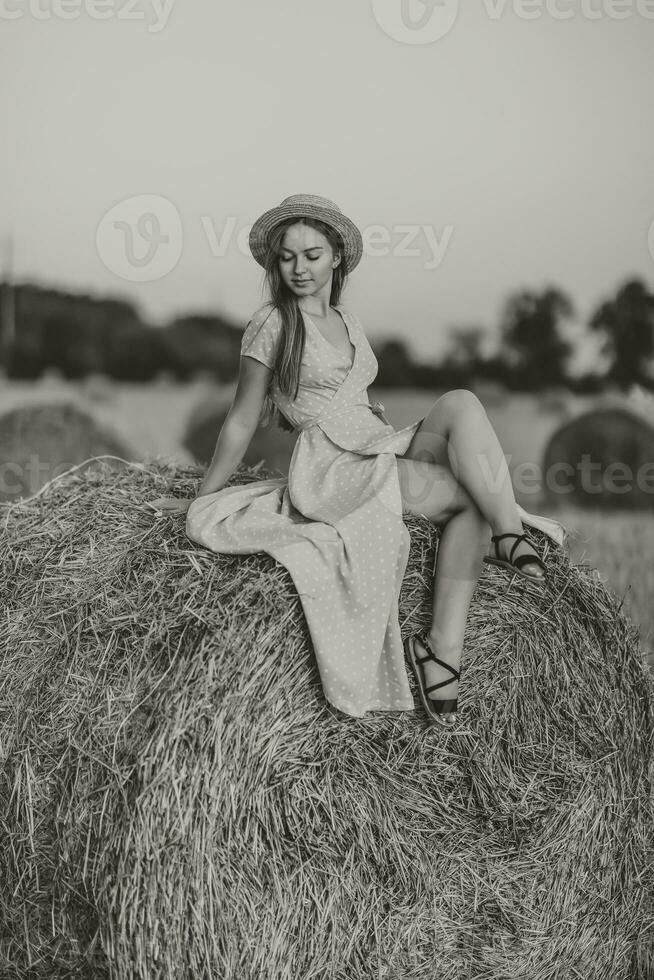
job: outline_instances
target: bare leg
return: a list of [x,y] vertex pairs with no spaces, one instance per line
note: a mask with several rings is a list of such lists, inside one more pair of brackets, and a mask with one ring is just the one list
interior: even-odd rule
[[[455,389],[443,395],[436,401],[413,438],[404,458],[408,458],[449,465],[454,476],[466,489],[495,534],[512,533],[523,534],[524,528],[518,512],[508,467],[501,445],[482,404],[473,393],[465,389]],[[528,562],[522,568],[528,575],[543,576],[542,568],[535,562]],[[527,542],[520,542],[514,553],[514,558],[523,554],[536,554]],[[502,557],[507,556],[515,542],[511,538],[499,543],[499,552]]]
[[[471,599],[483,566],[482,562],[488,548],[490,528],[475,506],[471,506],[452,517],[445,525],[441,533],[435,570],[432,604],[433,611],[432,622],[428,635],[431,648],[434,654],[459,671],[464,642],[464,634]],[[449,679],[449,683],[430,693],[435,699],[457,698],[458,682],[447,669],[431,661],[424,661],[423,668],[428,686]],[[456,713],[448,712],[443,717],[446,722],[455,721]],[[421,649],[421,641],[416,639],[417,647]]]
[[[404,509],[425,517],[442,527],[435,569],[432,602],[432,621],[428,634],[428,641],[434,654],[458,671],[460,663],[466,623],[471,599],[482,568],[482,559],[488,548],[490,527],[465,488],[455,480],[448,467],[400,457],[397,463]],[[424,661],[423,668],[428,686],[445,681],[449,683],[429,694],[436,700],[448,700],[457,697],[458,683],[447,669],[431,661]],[[456,714],[451,712],[442,716],[446,722],[455,720]],[[417,639],[418,650],[421,642]]]

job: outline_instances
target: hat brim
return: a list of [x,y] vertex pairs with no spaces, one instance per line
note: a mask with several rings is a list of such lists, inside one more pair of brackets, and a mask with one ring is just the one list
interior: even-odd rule
[[310,203],[299,205],[279,205],[263,213],[253,224],[249,236],[249,246],[253,256],[258,263],[265,268],[268,251],[268,237],[273,228],[282,221],[291,218],[311,217],[323,221],[338,232],[343,242],[344,252],[343,259],[348,273],[352,271],[361,259],[363,248],[362,236],[356,225],[342,213]]

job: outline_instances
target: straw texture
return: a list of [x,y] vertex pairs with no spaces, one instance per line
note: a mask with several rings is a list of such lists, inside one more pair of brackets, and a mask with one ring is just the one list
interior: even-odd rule
[[[544,592],[486,565],[472,603],[459,697],[461,722],[452,733],[428,726],[421,709],[348,719],[325,705],[298,596],[285,569],[266,555],[218,556],[188,542],[180,514],[155,518],[143,502],[159,495],[194,496],[203,469],[127,464],[117,472],[98,460],[95,466],[66,474],[20,505],[0,508],[3,536],[0,727],[2,752],[0,825],[0,977],[255,980],[414,978],[647,980],[654,962],[645,941],[652,928],[651,883],[653,683],[638,649],[636,632],[592,568],[571,566],[565,552],[529,530],[552,573]],[[399,603],[403,635],[426,627],[438,528],[406,515],[413,545]],[[234,483],[266,476],[241,469]]]

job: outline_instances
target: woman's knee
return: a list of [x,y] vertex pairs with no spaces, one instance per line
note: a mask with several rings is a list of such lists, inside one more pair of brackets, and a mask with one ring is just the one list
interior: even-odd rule
[[461,388],[457,388],[445,392],[434,404],[433,409],[439,411],[445,411],[452,422],[459,418],[464,414],[473,413],[486,413],[483,404],[475,393],[469,389]]

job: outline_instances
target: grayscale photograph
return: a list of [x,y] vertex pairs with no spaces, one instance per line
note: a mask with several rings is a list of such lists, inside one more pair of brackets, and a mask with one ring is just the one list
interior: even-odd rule
[[654,980],[654,0],[299,0],[0,0],[0,559],[0,980]]

